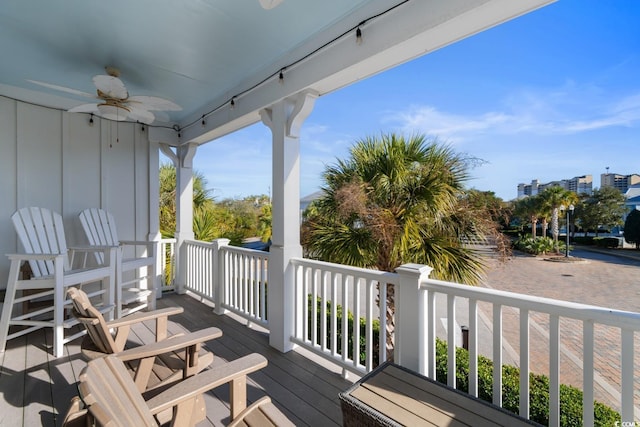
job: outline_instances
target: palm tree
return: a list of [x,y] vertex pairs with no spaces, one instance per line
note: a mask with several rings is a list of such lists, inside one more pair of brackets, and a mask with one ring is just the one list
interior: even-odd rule
[[[176,170],[174,166],[169,163],[163,163],[160,167],[159,173],[160,187],[160,229],[162,236],[166,238],[173,237],[175,230],[176,222]],[[211,190],[206,188],[207,184],[207,180],[202,173],[195,171],[193,178],[193,196],[194,218],[196,239],[201,234],[207,237],[211,232],[212,222],[209,214],[205,213],[213,206],[213,199],[210,194]]]
[[544,190],[541,194],[543,204],[547,209],[551,211],[551,225],[555,251],[558,252],[558,237],[559,233],[558,216],[558,211],[561,206],[568,206],[571,204],[578,202],[578,197],[576,193],[559,186],[554,186]]
[[[517,200],[514,212],[523,220],[528,219],[531,224],[531,228],[532,238],[536,239],[537,231],[537,224],[540,217],[545,218],[543,214],[543,209],[540,202],[540,198],[537,196],[530,196]],[[543,232],[546,232],[545,224],[543,224]]]
[[[302,237],[307,253],[326,261],[393,272],[401,264],[411,262],[427,264],[433,268],[432,277],[472,284],[479,283],[484,267],[479,254],[463,246],[461,239],[485,231],[478,218],[489,218],[473,210],[461,209],[460,203],[464,195],[464,184],[468,178],[467,170],[475,159],[455,153],[448,147],[420,136],[405,137],[392,134],[383,134],[379,138],[369,137],[356,142],[350,151],[350,158],[327,167],[323,176],[325,183],[324,196],[314,202],[306,213]],[[393,287],[389,285],[387,298],[389,310],[387,314],[388,337],[392,339],[394,302]],[[389,352],[394,344],[391,340],[386,348]]]

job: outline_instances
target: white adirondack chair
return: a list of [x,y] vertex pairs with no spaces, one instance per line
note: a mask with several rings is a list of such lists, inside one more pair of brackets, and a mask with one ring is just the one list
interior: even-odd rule
[[[112,311],[114,298],[116,248],[67,248],[61,214],[42,208],[30,207],[21,209],[12,215],[12,221],[25,253],[7,255],[11,261],[7,287],[0,320],[0,353],[5,351],[7,341],[36,330],[47,327],[53,327],[53,353],[56,358],[62,356],[64,344],[85,333],[84,329],[65,338],[64,330],[79,322],[72,316],[65,320],[65,305],[70,305],[71,301],[66,299],[66,291],[68,287],[100,282],[100,287],[88,292],[90,297],[101,295],[101,306],[104,311]],[[107,262],[99,268],[81,269],[73,270],[68,254],[71,251],[95,251],[100,250]],[[31,279],[20,278],[21,264],[27,260],[31,269]],[[25,302],[40,302],[38,309],[23,311]],[[10,326],[23,326],[23,329],[9,333]]]
[[[157,279],[159,274],[156,263],[156,242],[148,241],[123,241],[118,239],[115,221],[111,213],[101,209],[90,208],[81,212],[79,216],[81,224],[90,245],[103,246],[115,246],[119,248],[116,254],[116,318],[120,317],[146,307],[153,310],[155,306]],[[96,253],[96,262],[100,265],[104,264],[104,260],[101,253]],[[138,256],[140,248],[144,248],[144,256]]]

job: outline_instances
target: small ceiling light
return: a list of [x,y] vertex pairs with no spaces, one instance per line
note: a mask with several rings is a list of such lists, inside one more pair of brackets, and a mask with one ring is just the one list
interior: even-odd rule
[[285,69],[281,69],[279,73],[279,81],[280,83],[284,83],[284,77],[283,70]]
[[359,46],[362,42],[362,32],[360,27],[358,27],[356,31],[356,42]]
[[202,126],[203,127],[207,126],[206,125],[205,117],[203,114],[201,122]]
[[142,133],[143,132],[145,131],[145,127],[144,124],[142,124],[141,129]]
[[230,105],[232,109],[235,107],[235,97],[236,99],[235,95],[234,98],[233,96],[230,102]]
[[259,0],[259,2],[262,8],[268,10],[274,8],[280,4],[283,0]]
[[93,115],[94,117],[93,113],[91,113],[89,121],[89,126],[91,126],[92,127],[94,123]]

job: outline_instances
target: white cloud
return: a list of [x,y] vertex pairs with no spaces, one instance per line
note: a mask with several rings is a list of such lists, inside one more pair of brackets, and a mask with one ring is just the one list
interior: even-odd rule
[[565,87],[552,91],[540,91],[524,90],[513,93],[501,103],[502,109],[476,114],[463,114],[444,111],[430,105],[412,106],[404,111],[393,113],[386,120],[396,124],[405,133],[423,133],[440,137],[452,142],[468,141],[484,134],[507,135],[526,133],[537,135],[554,135],[571,134],[619,126],[632,127],[640,125],[640,93],[609,101],[602,92],[594,89],[582,88],[570,83]]

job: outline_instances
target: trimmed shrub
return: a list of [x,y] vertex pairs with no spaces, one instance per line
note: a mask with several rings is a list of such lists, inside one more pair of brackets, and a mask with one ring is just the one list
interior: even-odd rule
[[598,247],[609,248],[616,248],[620,246],[620,241],[618,238],[612,237],[595,237],[593,240],[594,244]]
[[594,245],[594,237],[592,236],[575,236],[570,239],[576,244],[585,245]]
[[[360,334],[359,341],[359,362],[364,365],[366,361],[366,320],[363,318],[359,318],[359,330]],[[372,325],[374,341],[373,343],[373,367],[379,366],[379,347],[380,325],[379,320],[373,320]],[[342,354],[343,330],[342,321],[343,317],[342,305],[336,305],[337,352]],[[354,335],[350,332],[353,331],[354,319],[353,313],[348,311],[348,326],[347,354],[349,358],[353,359],[353,343]],[[331,349],[331,339],[332,334],[331,315],[331,301],[326,301],[326,316],[327,334],[326,332],[327,347]],[[311,328],[312,324],[311,320],[312,318],[311,307],[313,306],[311,294],[308,294],[308,302],[309,302],[307,339],[311,340],[312,335]],[[317,298],[316,303],[316,310],[317,318],[320,319],[321,315],[322,302],[321,298]],[[319,327],[316,333],[317,342],[321,343],[321,331]]]
[[[523,237],[514,242],[514,248],[527,253],[535,255],[543,255],[554,251],[554,240],[548,237],[538,237],[534,238],[530,237]],[[560,252],[564,251],[565,245],[564,241],[558,240],[558,249]]]
[[[544,425],[548,425],[549,419],[549,380],[547,376],[530,373],[530,419]],[[560,384],[560,426],[575,426],[582,425],[582,391],[574,387]],[[505,364],[502,368],[503,382],[503,408],[517,414],[519,410],[519,368]],[[493,361],[483,356],[478,356],[478,398],[492,403],[493,395]],[[469,385],[469,352],[462,348],[456,348],[456,388],[468,393]],[[596,401],[594,405],[595,426],[613,426],[616,421],[620,421],[620,415],[608,406]],[[436,379],[443,383],[447,383],[447,343],[438,339],[436,345]]]

